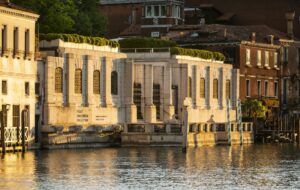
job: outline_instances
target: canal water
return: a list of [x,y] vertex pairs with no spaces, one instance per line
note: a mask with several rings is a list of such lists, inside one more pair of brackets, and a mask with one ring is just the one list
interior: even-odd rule
[[292,145],[250,145],[248,146],[220,146],[210,147],[190,148],[186,154],[182,153],[180,148],[160,147],[150,147],[90,149],[72,150],[59,150],[28,152],[23,156],[20,154],[8,154],[0,160],[0,190],[10,189],[15,190],[40,189],[58,190],[67,189],[171,189],[290,189],[300,189],[300,147]]

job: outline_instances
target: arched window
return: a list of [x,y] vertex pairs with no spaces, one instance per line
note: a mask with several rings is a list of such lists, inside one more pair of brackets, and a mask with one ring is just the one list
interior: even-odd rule
[[75,72],[75,93],[77,94],[81,94],[82,92],[82,70],[80,69],[76,69]]
[[118,95],[118,73],[115,71],[114,70],[111,74],[111,94],[116,95]]
[[55,70],[55,92],[58,93],[62,93],[63,91],[63,69],[61,67],[57,67]]
[[93,74],[93,90],[94,94],[100,94],[100,72],[99,70],[95,70]]
[[213,82],[213,97],[214,99],[218,99],[218,79],[214,79]]

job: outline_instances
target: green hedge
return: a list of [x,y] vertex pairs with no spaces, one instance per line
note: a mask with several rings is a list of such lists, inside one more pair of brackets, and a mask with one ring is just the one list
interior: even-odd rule
[[221,53],[217,52],[213,52],[205,50],[191,49],[175,47],[172,47],[171,50],[171,54],[174,55],[182,55],[194,57],[198,57],[204,59],[213,59],[219,61],[223,61],[225,60],[225,56]]
[[92,45],[103,46],[119,47],[120,46],[118,42],[108,40],[104,38],[98,37],[94,37],[84,36],[76,34],[67,34],[53,33],[50,33],[46,34],[40,34],[39,39],[40,40],[52,41],[50,40],[60,39],[64,41],[64,42],[81,43],[87,43]]
[[124,39],[119,41],[121,49],[122,48],[157,48],[174,47],[178,45],[174,42],[168,40],[164,40],[152,38],[127,38],[129,39]]

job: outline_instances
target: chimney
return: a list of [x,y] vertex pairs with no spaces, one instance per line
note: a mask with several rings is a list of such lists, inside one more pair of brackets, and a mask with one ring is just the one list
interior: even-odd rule
[[256,41],[256,33],[254,32],[253,31],[250,38],[252,43],[255,43]]
[[287,23],[287,35],[291,38],[295,37],[294,36],[293,27],[293,23],[295,16],[295,11],[291,12],[287,12],[285,15],[285,16]]

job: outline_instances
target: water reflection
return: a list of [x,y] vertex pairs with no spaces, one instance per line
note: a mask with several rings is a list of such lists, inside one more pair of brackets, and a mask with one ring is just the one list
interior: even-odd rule
[[0,189],[79,189],[155,189],[159,188],[174,189],[205,189],[209,188],[218,189],[240,189],[244,188],[255,189],[284,189],[282,188],[295,189],[300,188],[300,148],[292,145],[257,145],[253,146],[233,146],[203,147],[195,149],[189,149],[186,155],[182,153],[180,148],[135,148],[72,150],[63,150],[41,151],[26,153],[24,157],[20,154],[8,154],[0,162]]

